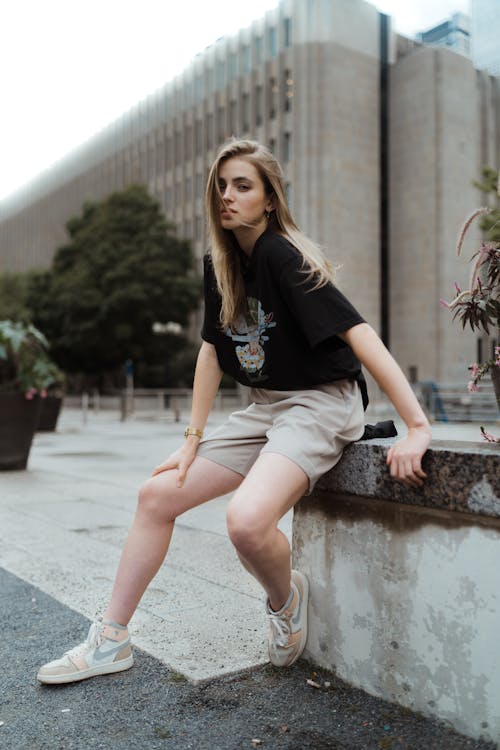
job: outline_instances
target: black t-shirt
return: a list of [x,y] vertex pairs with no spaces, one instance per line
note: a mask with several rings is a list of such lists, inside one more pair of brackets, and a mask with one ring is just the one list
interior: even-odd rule
[[365,409],[368,402],[367,390],[360,363],[348,345],[337,334],[365,321],[340,291],[331,283],[314,290],[315,281],[306,281],[307,275],[302,268],[302,257],[286,239],[270,231],[265,231],[257,240],[250,258],[239,250],[247,299],[248,312],[240,317],[232,329],[222,330],[220,323],[221,298],[218,291],[210,255],[205,255],[204,262],[205,314],[201,338],[215,346],[221,369],[243,385],[274,390],[295,390],[304,389],[346,378],[358,381],[361,387]]

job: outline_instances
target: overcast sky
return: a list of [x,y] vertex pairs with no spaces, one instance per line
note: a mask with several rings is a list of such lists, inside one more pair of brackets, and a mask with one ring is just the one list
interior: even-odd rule
[[[0,199],[12,192],[141,99],[180,72],[196,54],[221,36],[234,33],[278,4],[275,0],[88,0],[9,0],[0,3],[0,68],[2,75],[0,94],[2,115],[0,119]],[[468,11],[470,0],[375,0],[374,4],[382,11],[392,15],[395,29],[409,36],[450,16],[455,11]]]

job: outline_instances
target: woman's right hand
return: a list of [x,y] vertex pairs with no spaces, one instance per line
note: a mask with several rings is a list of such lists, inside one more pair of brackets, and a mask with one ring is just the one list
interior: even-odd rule
[[195,458],[199,442],[198,438],[190,436],[183,445],[163,462],[155,468],[152,474],[153,477],[165,471],[174,469],[178,469],[177,482],[177,487],[181,488],[183,486],[188,470]]

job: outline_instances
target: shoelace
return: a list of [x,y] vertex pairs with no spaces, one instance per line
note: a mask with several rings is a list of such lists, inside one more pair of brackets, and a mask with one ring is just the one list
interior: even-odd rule
[[70,657],[76,657],[81,655],[88,651],[89,649],[100,645],[102,641],[102,633],[104,626],[102,622],[96,622],[91,625],[86,641],[85,641],[64,654]]
[[277,615],[269,612],[268,615],[270,619],[270,623],[273,634],[273,638],[278,646],[284,647],[288,647],[288,638],[291,633],[291,629],[289,619],[284,615]]

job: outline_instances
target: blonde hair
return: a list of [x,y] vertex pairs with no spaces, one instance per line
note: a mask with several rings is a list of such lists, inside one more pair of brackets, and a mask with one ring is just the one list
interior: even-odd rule
[[270,215],[268,229],[287,239],[302,256],[302,266],[305,273],[305,280],[315,279],[315,289],[333,281],[333,271],[320,248],[301,231],[294,221],[287,204],[282,170],[274,155],[265,147],[257,142],[249,140],[234,140],[221,147],[210,170],[207,182],[205,201],[213,267],[219,291],[222,299],[221,324],[223,328],[232,327],[239,315],[246,311],[247,304],[239,254],[236,250],[236,240],[232,232],[223,228],[220,219],[220,210],[223,200],[219,184],[219,171],[222,163],[234,157],[243,158],[254,166],[263,182],[266,194],[272,199],[274,209]]

